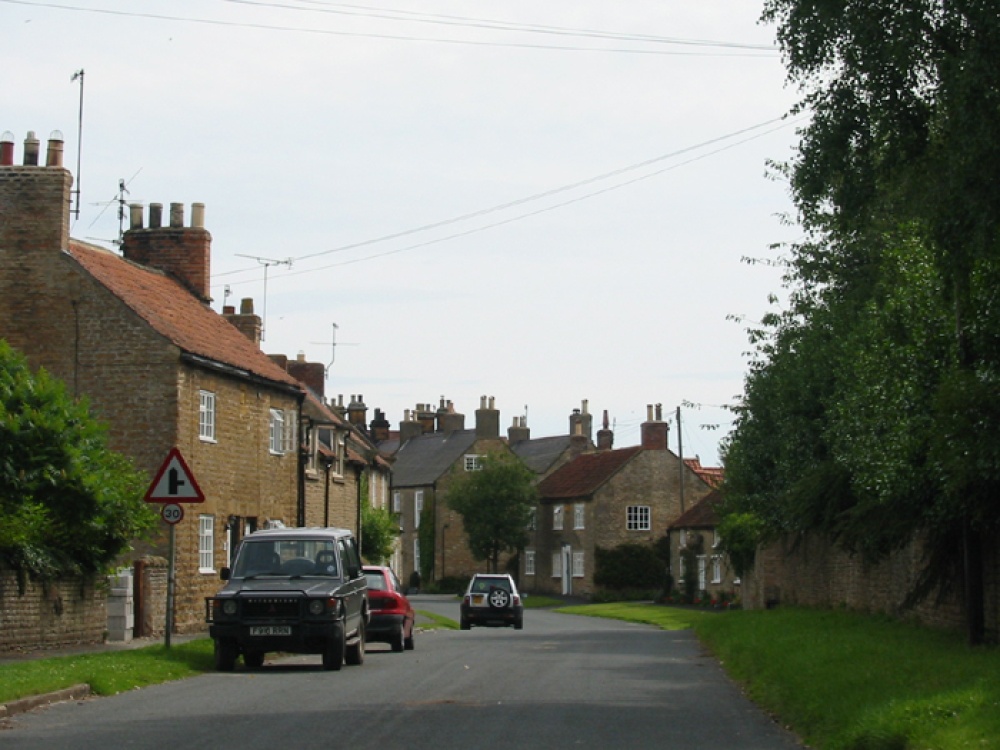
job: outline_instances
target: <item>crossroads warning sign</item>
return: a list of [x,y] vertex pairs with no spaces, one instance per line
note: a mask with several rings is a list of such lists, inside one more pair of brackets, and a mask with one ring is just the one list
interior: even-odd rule
[[205,497],[193,475],[179,451],[176,447],[171,449],[151,484],[145,496],[146,502],[159,503],[204,503]]

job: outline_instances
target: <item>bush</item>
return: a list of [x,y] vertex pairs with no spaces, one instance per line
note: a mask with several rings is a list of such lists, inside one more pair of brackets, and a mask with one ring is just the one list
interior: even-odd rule
[[668,590],[667,566],[659,545],[646,545],[635,543],[626,543],[609,550],[598,547],[595,554],[595,563],[594,584],[616,592],[639,589],[650,589],[661,591]]

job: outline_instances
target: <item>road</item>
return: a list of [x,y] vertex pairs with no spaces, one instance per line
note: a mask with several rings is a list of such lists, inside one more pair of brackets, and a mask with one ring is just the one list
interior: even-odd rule
[[[270,658],[261,671],[206,675],[115,696],[62,704],[13,718],[10,729],[0,732],[0,748],[50,748],[92,750],[147,748],[270,750],[277,748],[401,748],[423,750],[518,748],[660,748],[792,749],[800,746],[745,699],[689,632],[667,632],[646,626],[532,610],[525,613],[525,630],[478,628],[468,631],[441,630],[418,633],[414,652],[393,653],[381,644],[370,644],[364,665],[335,672],[321,671],[318,657]],[[417,597],[414,606],[458,618],[456,601]]]

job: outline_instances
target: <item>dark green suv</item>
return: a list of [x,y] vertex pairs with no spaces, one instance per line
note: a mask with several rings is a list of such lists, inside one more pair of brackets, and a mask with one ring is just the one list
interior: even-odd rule
[[267,652],[321,654],[323,668],[338,671],[344,663],[360,665],[364,659],[365,629],[368,619],[367,586],[354,536],[349,530],[329,528],[282,528],[255,532],[242,540],[232,569],[222,568],[221,577],[228,583],[217,595],[206,599],[206,617],[214,643],[216,669],[231,672],[240,654],[248,668],[260,668]]

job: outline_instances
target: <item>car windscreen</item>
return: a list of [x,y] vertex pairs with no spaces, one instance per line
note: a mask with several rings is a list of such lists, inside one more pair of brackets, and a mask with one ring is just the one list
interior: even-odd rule
[[241,547],[233,571],[233,578],[248,578],[266,576],[314,576],[339,577],[340,571],[336,549],[333,541],[328,539],[299,539],[287,539],[245,540]]
[[370,590],[387,590],[387,588],[385,577],[381,571],[365,571],[365,575],[367,583],[367,588]]

